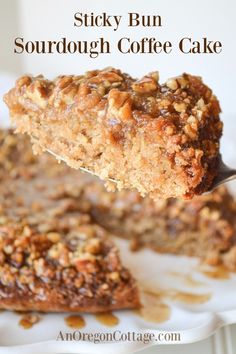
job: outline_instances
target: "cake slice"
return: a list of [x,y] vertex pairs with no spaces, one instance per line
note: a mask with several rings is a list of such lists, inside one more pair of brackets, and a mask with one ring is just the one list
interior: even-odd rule
[[161,86],[158,80],[158,73],[150,73],[138,81],[118,70],[110,68],[88,72],[82,76],[61,76],[52,81],[47,80],[42,76],[35,77],[25,76],[18,80],[15,87],[5,97],[5,101],[9,108],[11,117],[19,132],[30,134],[36,151],[50,150],[68,163],[71,167],[87,169],[106,181],[113,180],[119,190],[125,188],[138,190],[142,196],[147,195],[155,199],[172,197],[191,198],[208,190],[217,174],[219,159],[219,142],[222,130],[222,123],[219,118],[220,109],[218,101],[209,88],[203,84],[201,78],[186,74],[169,80]]
[[161,253],[168,253],[199,257],[202,261],[211,265],[224,265],[228,270],[236,271],[236,200],[226,187],[220,187],[210,194],[202,196],[198,196],[189,201],[177,199],[173,199],[154,201],[149,198],[141,198],[138,192],[124,191],[113,193],[108,193],[102,184],[97,181],[84,184],[83,193],[83,199],[90,203],[90,214],[95,221],[110,232],[124,238],[130,240],[130,246],[132,250],[136,251],[143,247],[147,247]]
[[35,310],[47,312],[55,311],[88,312],[98,312],[116,309],[133,308],[139,306],[139,297],[136,284],[130,273],[121,263],[118,250],[106,231],[101,227],[93,222],[87,211],[87,204],[79,200],[75,190],[73,195],[69,196],[66,191],[71,185],[72,175],[67,174],[69,168],[57,164],[52,157],[45,155],[36,160],[32,153],[29,141],[24,138],[17,138],[10,132],[0,131],[0,308],[15,310]]

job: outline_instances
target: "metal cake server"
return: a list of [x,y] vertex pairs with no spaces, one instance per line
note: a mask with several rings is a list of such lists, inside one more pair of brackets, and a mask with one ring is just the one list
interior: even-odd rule
[[[220,156],[219,168],[219,172],[218,174],[213,181],[211,188],[206,192],[202,194],[207,194],[211,192],[219,186],[225,183],[233,180],[236,179],[236,169],[227,166],[223,161],[221,157]],[[51,150],[47,149],[47,151],[58,159],[64,161],[66,161],[64,159],[53,152]],[[80,167],[80,170],[91,174],[98,177],[95,173],[83,167]],[[111,178],[108,179],[112,182],[117,183],[119,182]]]
[[[57,160],[62,161],[66,163],[67,163],[65,159],[49,149],[45,149],[45,151],[46,151],[55,157]],[[92,170],[88,170],[88,169],[81,166],[82,167],[79,167],[80,170],[84,172],[88,173],[94,176],[99,177],[96,173],[91,171]],[[118,183],[118,181],[111,178],[108,178],[108,180],[114,183]]]
[[[223,162],[222,157],[220,154],[219,163],[219,170],[218,174],[213,181],[211,187],[207,192],[203,193],[205,195],[211,192],[219,186],[225,183],[233,180],[236,179],[236,169],[229,167]],[[66,162],[65,159],[49,149],[46,149],[47,152],[51,154],[59,160]],[[98,177],[97,174],[88,169],[83,167],[79,167],[79,169],[83,171]],[[110,178],[109,179],[110,181],[114,183],[118,183],[118,181],[114,179]],[[36,141],[38,140],[34,138]]]
[[219,169],[219,170],[218,174],[213,181],[213,182],[209,191],[205,193],[208,193],[212,191],[219,186],[229,181],[236,179],[236,169],[229,167],[223,162],[222,157],[220,154]]

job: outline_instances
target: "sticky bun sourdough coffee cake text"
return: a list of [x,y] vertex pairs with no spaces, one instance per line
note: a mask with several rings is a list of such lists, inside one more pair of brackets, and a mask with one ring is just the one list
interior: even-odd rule
[[187,74],[167,80],[166,84],[160,85],[157,72],[150,73],[138,81],[116,69],[109,69],[91,71],[82,76],[61,76],[52,81],[47,80],[42,76],[35,77],[24,76],[17,81],[15,86],[5,97],[5,101],[9,108],[11,117],[19,132],[28,133],[31,137],[36,151],[47,149],[64,159],[71,167],[88,169],[106,181],[113,179],[119,191],[124,188],[138,191],[143,196],[147,195],[155,199],[175,197],[182,198],[191,198],[208,190],[217,174],[219,159],[219,142],[222,131],[222,123],[219,118],[220,109],[218,101],[209,88],[202,82],[201,78]]

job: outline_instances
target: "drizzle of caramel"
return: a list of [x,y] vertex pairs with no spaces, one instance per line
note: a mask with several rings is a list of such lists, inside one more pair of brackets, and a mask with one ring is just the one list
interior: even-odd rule
[[104,312],[96,314],[96,319],[102,324],[106,326],[110,327],[118,325],[119,321],[119,318],[115,316],[115,315],[110,312]]
[[184,282],[187,286],[192,287],[198,287],[205,286],[207,285],[203,282],[199,281],[195,279],[189,274],[184,278]]
[[34,325],[35,324],[39,322],[40,321],[40,317],[37,315],[32,314],[28,314],[23,316],[22,317],[19,321],[19,325],[25,329],[29,329],[33,327]]
[[210,294],[196,294],[184,292],[179,291],[175,291],[171,297],[174,301],[175,300],[182,302],[186,304],[202,304],[210,300],[212,295]]
[[25,329],[30,329],[33,325],[30,321],[24,318],[21,318],[19,322],[19,325]]
[[182,279],[183,274],[175,271],[171,271],[167,272],[167,274],[175,277],[181,277]]
[[220,267],[214,267],[213,269],[209,270],[201,270],[202,274],[210,278],[216,279],[220,279],[225,280],[230,278],[230,272],[222,266],[218,266]]
[[187,286],[192,287],[198,287],[204,286],[208,285],[201,281],[199,281],[193,278],[191,274],[185,274],[176,272],[172,271],[174,272],[168,272],[169,275],[180,278]]
[[157,323],[161,323],[167,321],[170,317],[171,311],[170,307],[159,299],[159,297],[152,294],[146,294],[148,293],[144,294],[143,295],[142,302],[142,306],[140,309],[134,310],[134,313],[139,315],[140,316],[145,320],[149,322]]
[[181,302],[187,304],[201,304],[206,302],[210,300],[212,296],[210,293],[202,294],[195,294],[193,293],[180,291],[176,289],[143,289],[144,293],[153,296],[155,296],[159,302],[164,298],[170,299],[172,300]]
[[79,315],[71,315],[65,318],[65,320],[66,324],[70,327],[73,328],[80,329],[84,327],[85,327],[86,323],[83,317]]

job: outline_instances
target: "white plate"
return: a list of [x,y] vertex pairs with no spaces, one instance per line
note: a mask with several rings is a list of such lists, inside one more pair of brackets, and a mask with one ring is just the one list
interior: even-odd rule
[[[104,333],[117,331],[126,332],[151,332],[155,334],[167,332],[179,332],[181,339],[179,344],[195,342],[209,336],[223,325],[236,323],[236,275],[232,273],[229,279],[216,280],[206,276],[199,271],[197,259],[170,255],[160,255],[149,250],[145,250],[135,253],[130,252],[126,241],[116,239],[124,263],[131,271],[139,282],[147,286],[151,285],[152,289],[156,288],[175,289],[196,294],[211,294],[210,300],[202,304],[188,304],[168,299],[164,300],[170,307],[172,313],[167,321],[160,323],[145,322],[141,317],[131,311],[118,311],[113,313],[121,320],[117,326],[108,328],[97,321],[94,315],[83,315],[87,325],[79,332],[94,333]],[[43,314],[41,321],[28,330],[23,329],[18,325],[19,315],[9,312],[1,312],[0,317],[0,354],[15,353],[19,354],[60,353],[94,353],[98,352],[107,353],[129,353],[161,343],[154,341],[147,344],[137,341],[123,342],[101,343],[96,344],[91,341],[56,341],[59,332],[74,332],[64,322],[65,314]],[[235,137],[235,127],[232,119],[232,125],[228,128],[226,138],[223,139],[223,154],[226,158],[226,162],[236,165],[234,135]],[[189,274],[197,281],[203,284],[193,287],[185,281]],[[170,344],[170,342],[163,342],[161,344]]]

